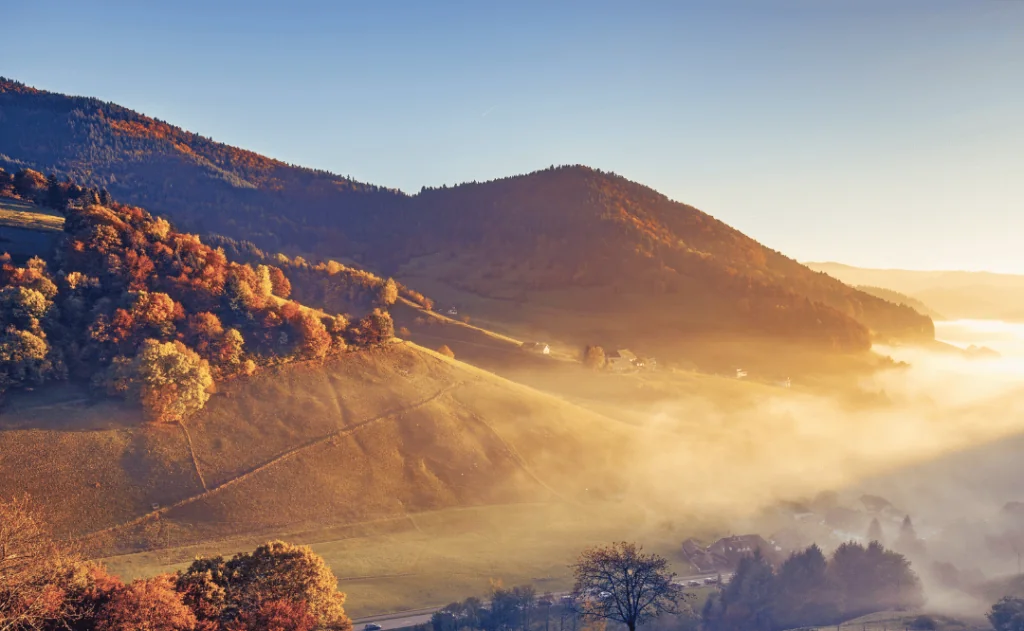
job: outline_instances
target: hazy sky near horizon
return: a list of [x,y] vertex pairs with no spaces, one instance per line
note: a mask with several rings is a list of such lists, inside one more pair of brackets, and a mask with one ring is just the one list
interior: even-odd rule
[[40,88],[110,100],[218,140],[292,162],[414,192],[424,185],[491,179],[565,163],[580,163],[616,172],[712,214],[768,245],[800,260],[830,260],[875,267],[971,269],[1024,273],[1024,0],[730,0],[643,2],[302,2],[195,2],[151,3],[36,0],[5,5],[0,74]]

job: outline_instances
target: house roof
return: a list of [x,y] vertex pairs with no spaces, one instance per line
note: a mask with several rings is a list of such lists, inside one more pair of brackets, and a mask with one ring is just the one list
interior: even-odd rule
[[616,359],[620,358],[632,361],[637,359],[636,355],[627,349],[618,349],[607,354],[607,358]]

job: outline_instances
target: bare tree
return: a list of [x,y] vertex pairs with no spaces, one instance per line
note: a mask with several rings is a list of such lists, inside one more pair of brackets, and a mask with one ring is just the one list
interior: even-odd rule
[[29,498],[6,500],[0,497],[0,631],[39,629],[48,622],[66,618],[69,614],[68,605],[61,596],[60,588],[76,561],[62,546],[55,542],[32,509]]
[[573,566],[575,583],[572,596],[581,617],[616,621],[624,624],[632,631],[639,625],[660,615],[678,613],[679,600],[683,597],[682,588],[674,582],[675,574],[668,569],[668,560],[657,555],[644,554],[641,547],[632,543],[620,542],[604,547],[596,547],[585,550]]

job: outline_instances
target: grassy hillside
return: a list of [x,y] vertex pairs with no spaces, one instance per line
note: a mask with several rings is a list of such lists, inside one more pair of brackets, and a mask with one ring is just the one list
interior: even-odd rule
[[229,383],[197,416],[182,425],[142,424],[134,409],[115,403],[86,404],[70,395],[63,404],[44,393],[19,393],[0,419],[0,494],[28,492],[45,505],[59,530],[84,536],[94,551],[127,551],[154,546],[182,545],[239,535],[359,523],[448,507],[528,501],[582,501],[595,485],[610,494],[615,487],[607,480],[615,458],[629,458],[627,431],[621,424],[416,347],[401,345],[351,354],[326,366],[296,365]]
[[53,248],[63,228],[64,218],[54,211],[23,201],[0,196],[0,253],[7,252],[20,261],[36,255],[47,255]]
[[[311,252],[321,256],[348,256],[383,274],[397,274],[411,285],[430,284],[427,293],[449,303],[476,296],[509,325],[547,326],[554,336],[576,344],[584,337],[622,339],[621,344],[659,343],[664,338],[702,338],[715,335],[765,337],[829,350],[864,351],[873,339],[931,339],[934,334],[930,320],[914,311],[860,292],[806,268],[695,209],[621,177],[584,167],[564,167],[486,183],[423,190],[412,197],[326,173],[291,166],[210,140],[109,103],[42,92],[8,81],[0,81],[0,153],[41,171],[70,176],[83,185],[108,189],[117,197],[171,217],[185,229],[251,240],[268,251]],[[551,308],[559,317],[543,321]]]
[[[84,392],[67,385],[13,394],[0,419],[0,496],[29,492],[61,532],[79,535],[88,554],[106,558],[112,569],[128,577],[178,567],[198,553],[229,552],[275,536],[315,544],[335,569],[362,614],[444,602],[468,593],[483,593],[491,577],[565,587],[565,564],[583,545],[635,534],[669,552],[679,536],[622,504],[629,465],[635,462],[636,431],[627,425],[410,344],[351,353],[326,364],[293,364],[226,383],[199,414],[182,424],[144,424],[137,410],[115,401],[91,402]],[[695,519],[687,533],[714,532]]]
[[1000,274],[985,272],[896,270],[860,268],[834,263],[808,263],[811,268],[827,274],[845,283],[880,287],[905,294],[926,304],[950,319],[998,319],[1024,322],[1024,275]]

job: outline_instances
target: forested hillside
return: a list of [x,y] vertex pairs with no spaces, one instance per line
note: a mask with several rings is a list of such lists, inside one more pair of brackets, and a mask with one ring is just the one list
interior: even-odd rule
[[[414,197],[327,173],[292,166],[215,142],[113,104],[39,91],[0,79],[0,158],[9,170],[26,167],[76,181],[173,219],[182,229],[251,241],[257,249],[337,257],[343,254],[386,274],[430,281],[430,294],[450,302],[467,295],[514,303],[527,309],[570,306],[591,314],[618,307],[637,313],[612,315],[587,330],[588,339],[614,336],[618,343],[640,342],[637,333],[694,336],[708,333],[759,336],[846,351],[867,349],[873,339],[932,339],[932,321],[912,309],[858,291],[767,248],[704,213],[619,176],[580,166],[556,168],[490,182],[423,190]],[[584,327],[572,317],[561,317],[545,329],[574,342]],[[501,308],[498,313],[511,318],[517,310]]]
[[176,231],[168,222],[142,209],[114,202],[106,193],[46,178],[28,169],[12,175],[0,170],[0,196],[46,204],[64,214],[63,234],[55,249],[20,263],[0,251],[0,392],[66,379],[91,380],[98,391],[137,399],[152,420],[180,420],[204,407],[215,381],[254,373],[259,367],[299,359],[321,359],[348,349],[379,344],[391,339],[393,326],[385,308],[397,299],[396,284],[363,273],[358,284],[335,277],[330,285],[338,292],[350,287],[363,301],[345,303],[345,307],[361,307],[351,323],[349,315],[311,309],[289,299],[293,287],[282,267],[304,279],[312,270],[308,263],[281,256],[276,265],[230,261],[222,249],[206,245],[195,235]]

